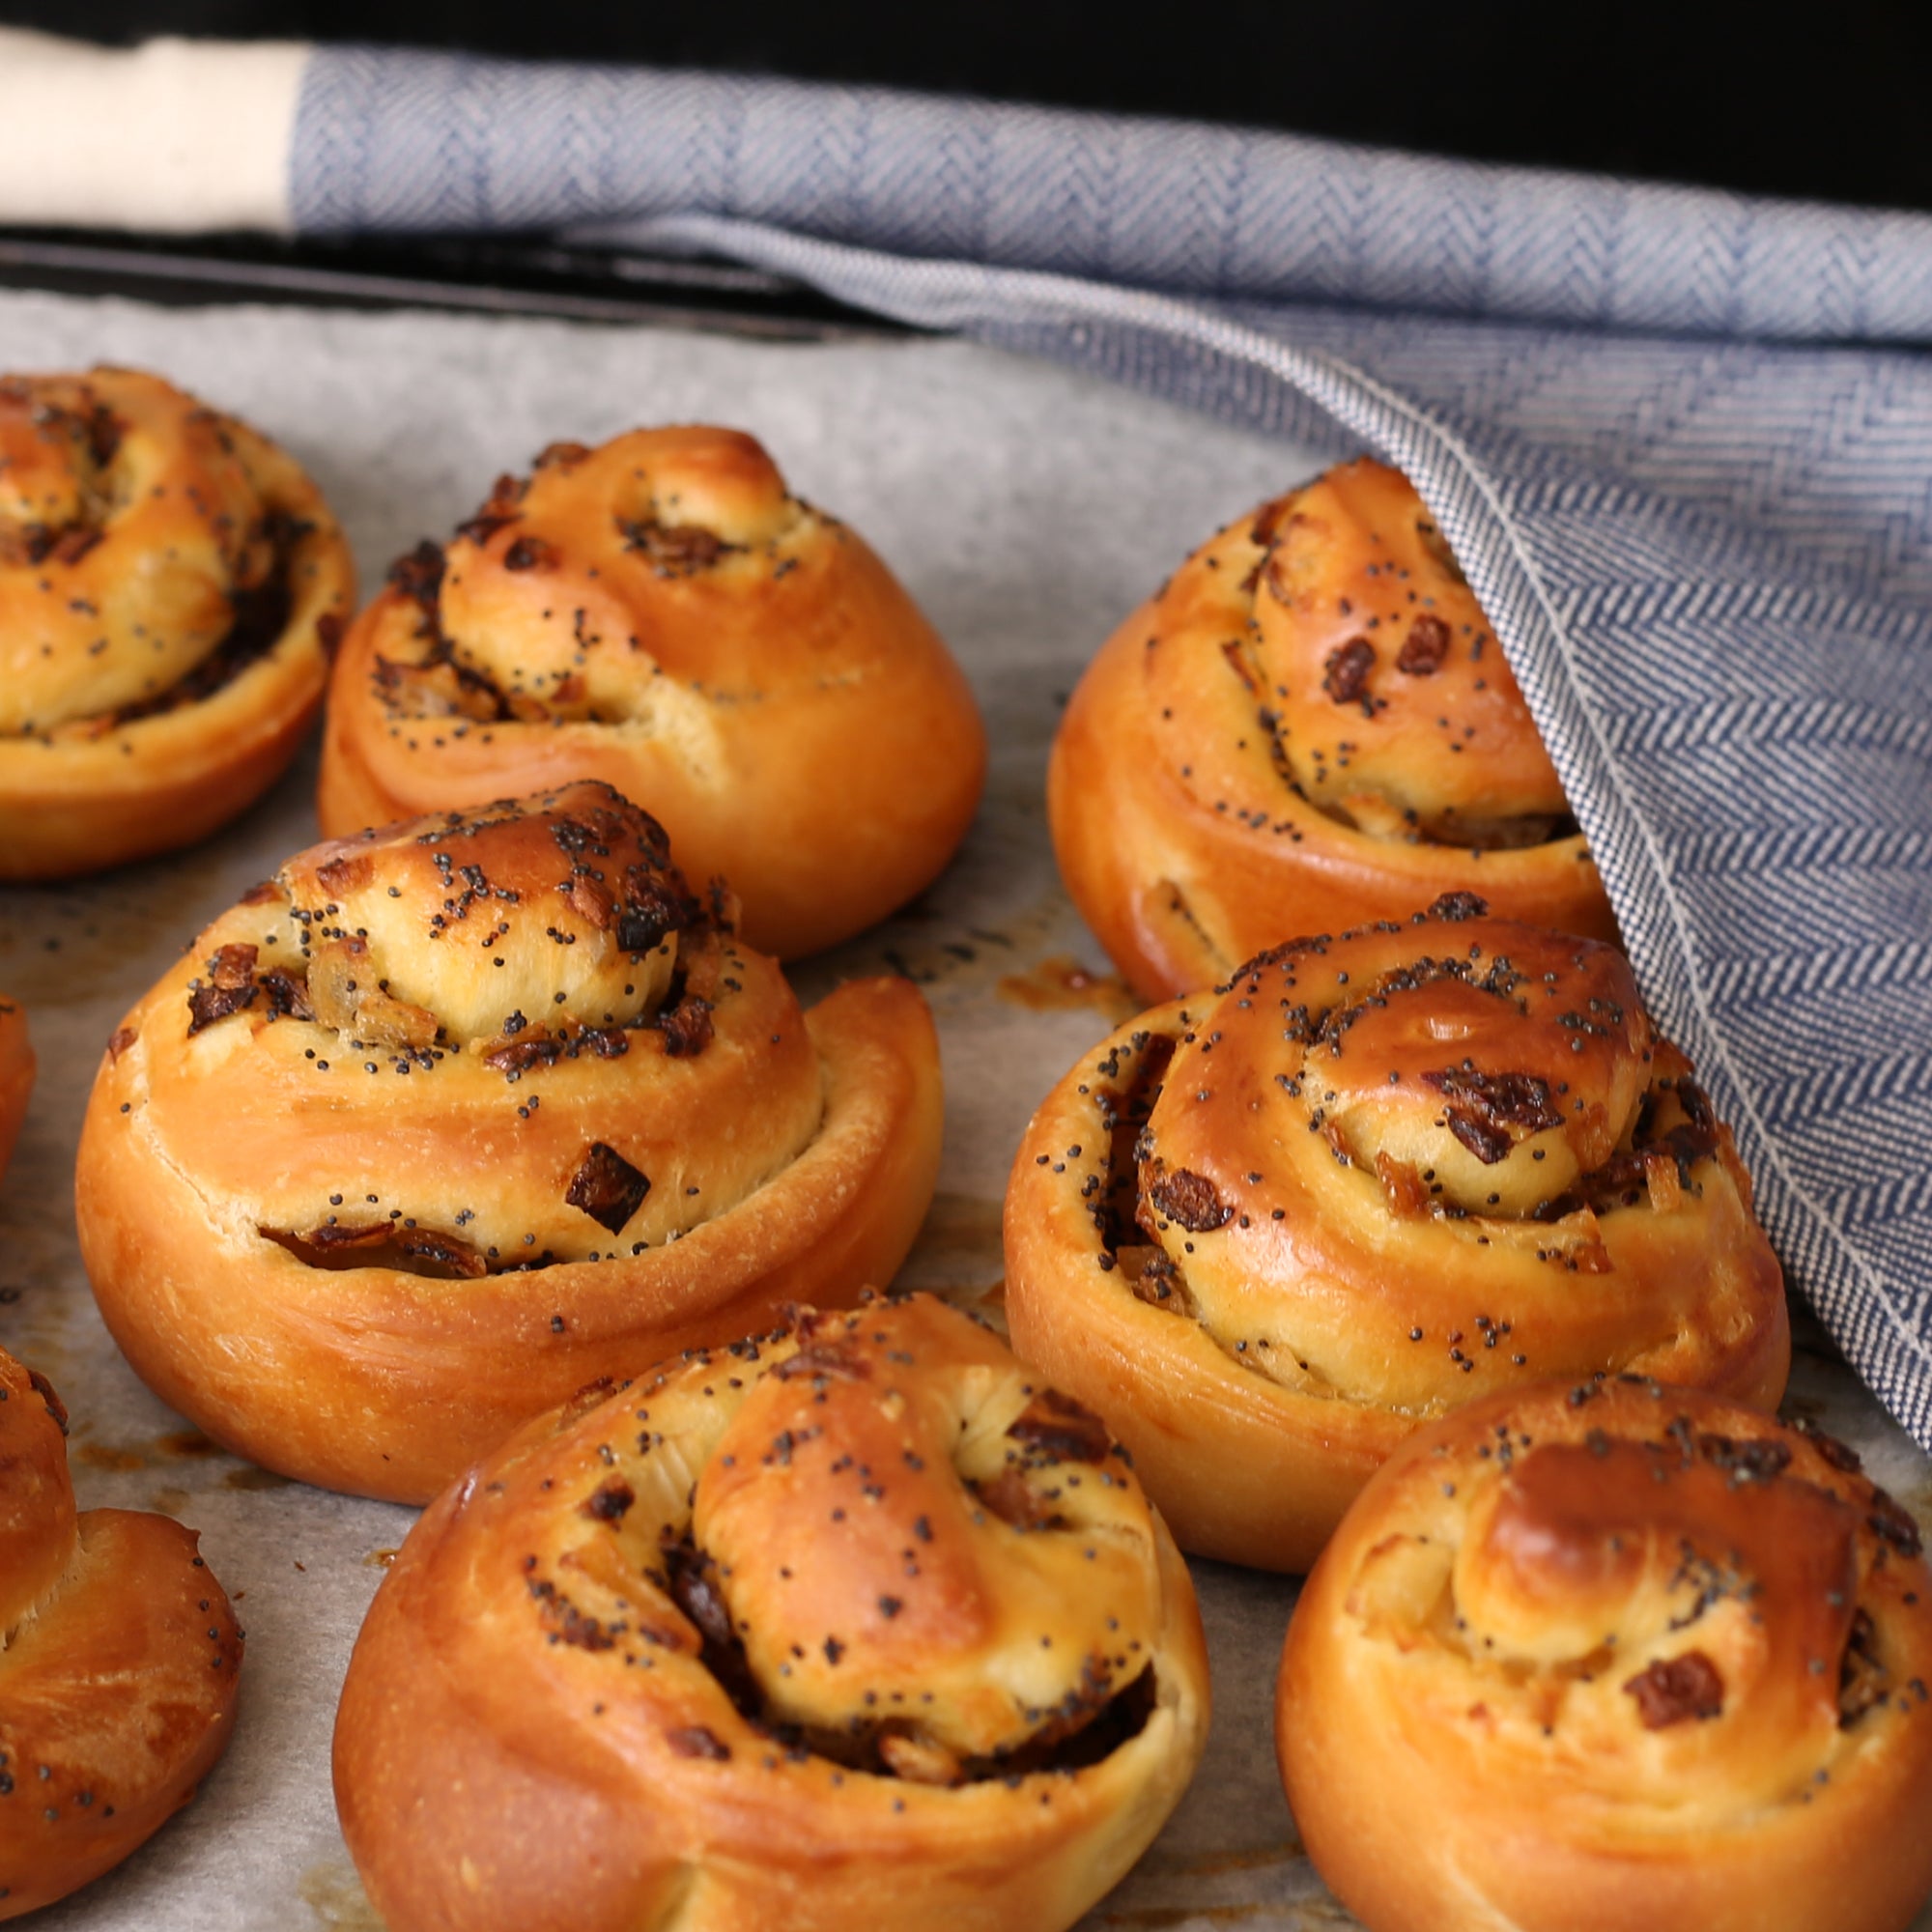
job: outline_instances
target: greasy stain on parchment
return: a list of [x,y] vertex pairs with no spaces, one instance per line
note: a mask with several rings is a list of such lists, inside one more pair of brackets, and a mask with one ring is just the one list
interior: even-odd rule
[[1036,1011],[1093,1009],[1117,1025],[1136,1016],[1145,1006],[1120,976],[1088,967],[1069,953],[1055,953],[1021,972],[1006,974],[997,982],[997,993],[1004,1002]]
[[315,1915],[316,1923],[331,1932],[387,1932],[367,1896],[355,1870],[342,1862],[328,1861],[311,1866],[301,1874],[297,1886],[301,1897]]

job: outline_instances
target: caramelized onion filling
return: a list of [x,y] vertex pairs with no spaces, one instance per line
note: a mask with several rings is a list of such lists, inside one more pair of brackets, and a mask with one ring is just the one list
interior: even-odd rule
[[336,1271],[372,1267],[391,1268],[434,1279],[470,1279],[504,1270],[460,1239],[426,1229],[419,1229],[401,1221],[367,1224],[325,1224],[304,1234],[259,1226],[257,1234],[288,1251],[308,1266]]

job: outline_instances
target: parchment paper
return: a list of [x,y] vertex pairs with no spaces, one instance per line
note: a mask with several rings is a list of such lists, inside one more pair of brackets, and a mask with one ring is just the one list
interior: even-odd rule
[[[348,526],[366,588],[420,535],[445,536],[495,478],[559,438],[594,441],[637,423],[710,419],[746,427],[767,441],[796,491],[856,525],[893,564],[963,660],[986,714],[995,752],[988,798],[959,862],[923,900],[885,927],[794,974],[808,999],[848,975],[891,965],[925,982],[947,1064],[947,1145],[939,1196],[902,1282],[981,1297],[1000,1281],[999,1207],[1010,1155],[1033,1105],[1111,1021],[1106,985],[1065,992],[1065,961],[1106,966],[1059,889],[1043,820],[1045,754],[1065,693],[1108,631],[1212,529],[1333,457],[1231,431],[1052,368],[930,339],[773,345],[667,330],[588,329],[545,323],[233,308],[186,311],[12,294],[0,298],[0,370],[78,367],[102,359],[151,365],[282,440],[308,465]],[[48,1931],[242,1932],[377,1927],[336,1831],[327,1773],[332,1714],[351,1642],[412,1512],[296,1486],[216,1451],[145,1391],[104,1335],[74,1249],[71,1169],[80,1117],[99,1049],[124,1011],[209,919],[315,836],[312,753],[244,822],[185,856],[59,890],[0,889],[0,989],[27,1004],[42,1071],[22,1144],[0,1191],[0,1343],[52,1378],[71,1412],[74,1473],[83,1505],[159,1508],[194,1524],[249,1634],[235,1744],[196,1803],[116,1873],[37,1919]],[[1302,1856],[1273,1765],[1271,1690],[1293,1584],[1199,1562],[1217,1703],[1208,1755],[1186,1801],[1139,1868],[1084,1921],[1090,1927],[1199,1928],[1238,1923],[1257,1932],[1351,1924]],[[1802,1319],[1792,1402],[1861,1450],[1878,1481],[1932,1518],[1932,1468]]]

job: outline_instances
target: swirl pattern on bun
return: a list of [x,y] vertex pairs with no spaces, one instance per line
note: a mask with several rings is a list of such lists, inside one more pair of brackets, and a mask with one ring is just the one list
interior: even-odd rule
[[1617,930],[1595,868],[1500,646],[1425,505],[1401,472],[1366,459],[1343,466],[1233,524],[1203,546],[1103,648],[1073,694],[1055,742],[1048,789],[1054,845],[1069,894],[1118,966],[1142,996],[1154,1001],[1223,980],[1237,962],[1291,934],[1398,917],[1450,890],[1476,890],[1503,915],[1611,941]]
[[1480,901],[1463,895],[1406,922],[1292,943],[1256,957],[1222,989],[1152,1009],[1086,1055],[1037,1111],[1016,1159],[1007,1200],[1008,1311],[1020,1354],[1110,1419],[1184,1548],[1268,1567],[1304,1570],[1367,1475],[1417,1423],[1480,1395],[1551,1377],[1629,1370],[1714,1389],[1759,1407],[1776,1406],[1789,1367],[1789,1328],[1779,1267],[1752,1213],[1749,1179],[1684,1055],[1656,1034],[1624,956],[1610,947],[1488,917]]
[[726,890],[691,891],[655,821],[604,785],[585,782],[533,798],[403,824],[306,850],[208,928],[112,1037],[81,1137],[78,1214],[83,1254],[108,1326],[149,1384],[213,1435],[263,1464],[330,1487],[422,1501],[512,1428],[599,1375],[627,1372],[673,1348],[743,1333],[791,1299],[894,1270],[916,1236],[936,1177],[941,1107],[936,1037],[923,999],[901,979],[851,981],[805,1015],[776,963],[738,942]]
[[347,639],[333,677],[318,804],[324,832],[343,837],[366,825],[588,777],[608,781],[660,817],[693,876],[725,875],[740,895],[748,940],[786,958],[818,950],[875,923],[932,881],[962,838],[977,807],[986,764],[983,731],[968,685],[942,641],[881,560],[855,532],[790,496],[771,458],[750,436],[712,427],[632,431],[597,448],[553,444],[526,480],[507,476],[445,548],[427,543],[400,562]]
[[522,1432],[439,1500],[412,1533],[378,1596],[352,1660],[335,1735],[335,1787],[345,1833],[375,1905],[395,1932],[446,1924],[608,1932],[674,1922],[686,1932],[943,1926],[966,1932],[1060,1932],[1125,1873],[1177,1803],[1204,1747],[1208,1713],[1205,1647],[1186,1568],[1100,1420],[1030,1377],[992,1334],[923,1295],[842,1315],[796,1314],[781,1332],[670,1362],[614,1393],[596,1391]]
[[112,1509],[77,1514],[67,1463],[67,1412],[44,1378],[0,1350],[0,1921],[62,1898],[121,1861],[186,1803],[225,1749],[235,1712],[242,1641],[227,1599],[197,1552],[196,1535],[166,1517]]
[[1351,1509],[1304,1589],[1287,1642],[1276,1703],[1278,1749],[1297,1826],[1321,1874],[1373,1932],[1462,1932],[1506,1924],[1531,1932],[1609,1932],[1634,1926],[1742,1932],[1901,1932],[1932,1885],[1932,1581],[1914,1518],[1866,1479],[1842,1444],[1699,1394],[1629,1378],[1495,1396],[1435,1424],[1402,1446]]
[[350,614],[355,578],[345,540],[315,486],[293,459],[251,428],[144,372],[99,367],[88,374],[0,379],[0,879],[57,879],[191,843],[244,810],[286,767],[321,704],[330,651]]

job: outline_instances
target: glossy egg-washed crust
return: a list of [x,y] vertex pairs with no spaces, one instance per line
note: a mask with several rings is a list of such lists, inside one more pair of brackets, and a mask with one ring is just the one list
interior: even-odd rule
[[107,1325],[149,1385],[217,1439],[270,1467],[331,1488],[422,1502],[508,1432],[599,1375],[629,1373],[674,1348],[744,1334],[796,1296],[830,1296],[893,1272],[915,1237],[936,1177],[942,1105],[936,1036],[921,995],[902,979],[851,981],[804,1015],[780,969],[735,938],[728,894],[690,892],[655,821],[604,785],[584,782],[537,798],[416,821],[306,850],[205,930],[109,1040],[83,1126],[77,1181],[81,1250]]
[[1779,1267],[1751,1211],[1749,1180],[1682,1053],[1655,1035],[1623,954],[1609,947],[1488,917],[1474,897],[1455,895],[1408,921],[1288,944],[1250,961],[1226,987],[1152,1009],[1084,1057],[1037,1113],[1016,1158],[1006,1205],[1007,1305],[1017,1350],[1052,1379],[1099,1410],[1126,1443],[1183,1548],[1264,1567],[1304,1570],[1368,1475],[1416,1425],[1472,1398],[1547,1377],[1631,1370],[1714,1389],[1767,1409],[1780,1399],[1789,1364],[1789,1327]]
[[235,1712],[242,1641],[227,1599],[200,1557],[195,1534],[166,1517],[110,1509],[76,1514],[66,1451],[67,1414],[46,1380],[0,1350],[0,1921],[61,1898],[119,1862],[187,1802],[226,1747]]
[[854,531],[791,497],[766,451],[741,432],[690,427],[631,432],[594,449],[559,443],[543,452],[526,481],[509,476],[443,549],[427,543],[400,562],[348,637],[332,678],[318,808],[327,835],[589,776],[608,781],[661,819],[691,876],[725,875],[741,899],[748,941],[786,958],[816,951],[874,923],[933,880],[966,833],[984,782],[984,733],[966,680],[931,626],[881,560]]
[[322,703],[330,648],[351,614],[354,566],[336,522],[301,467],[257,432],[147,373],[99,367],[88,374],[0,379],[0,880],[57,879],[186,845],[242,812],[285,768]]
[[335,1736],[335,1784],[344,1833],[374,1904],[393,1932],[850,1932],[855,1926],[956,1932],[1060,1932],[1126,1872],[1179,1801],[1207,1741],[1208,1688],[1203,1634],[1186,1567],[1099,1419],[1040,1384],[990,1332],[929,1296],[839,1315],[796,1314],[782,1331],[666,1365],[613,1395],[598,1391],[526,1430],[439,1500],[412,1533],[378,1596],[351,1662]]
[[23,1122],[34,1081],[36,1066],[25,1011],[18,1004],[0,996],[0,1176],[4,1176]]
[[1292,935],[1402,916],[1449,890],[1477,890],[1501,915],[1613,941],[1617,929],[1595,868],[1500,646],[1422,501],[1402,473],[1366,459],[1342,467],[1231,525],[1202,547],[1107,642],[1075,690],[1054,745],[1048,781],[1052,838],[1066,889],[1121,971],[1143,997],[1155,1001],[1223,980],[1238,961]]
[[1277,1700],[1277,1743],[1297,1827],[1324,1879],[1374,1932],[1901,1932],[1932,1884],[1932,1582],[1914,1518],[1871,1484],[1844,1445],[1695,1393],[1632,1378],[1505,1394],[1457,1413],[1403,1445],[1350,1511],[1303,1591],[1287,1642]]

